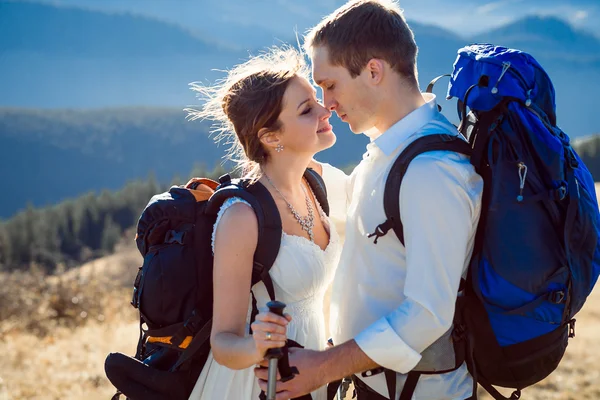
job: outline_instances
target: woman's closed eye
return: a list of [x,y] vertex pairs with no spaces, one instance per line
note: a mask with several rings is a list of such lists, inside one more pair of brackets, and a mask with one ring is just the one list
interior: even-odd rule
[[312,107],[307,107],[301,114],[301,115],[305,115],[309,114],[312,110]]

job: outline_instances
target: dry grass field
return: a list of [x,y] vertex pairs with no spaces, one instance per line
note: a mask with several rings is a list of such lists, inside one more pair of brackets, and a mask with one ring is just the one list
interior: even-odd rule
[[[129,354],[134,352],[138,332],[135,310],[129,305],[131,284],[140,261],[139,254],[131,243],[122,246],[116,254],[97,260],[65,273],[48,277],[33,271],[27,274],[0,274],[0,400],[42,399],[47,400],[69,400],[73,399],[108,400],[114,392],[103,371],[104,359],[110,351],[119,351]],[[596,289],[577,318],[576,337],[571,341],[565,357],[557,371],[544,381],[524,391],[522,398],[528,400],[559,399],[563,400],[600,399],[600,289]],[[483,399],[492,399],[484,394]]]

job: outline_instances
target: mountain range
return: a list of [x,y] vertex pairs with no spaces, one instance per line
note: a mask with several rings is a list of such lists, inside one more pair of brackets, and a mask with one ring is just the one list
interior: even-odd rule
[[[149,0],[55,0],[51,3],[0,0],[0,178],[6,190],[16,194],[9,204],[0,200],[0,217],[7,217],[30,201],[37,205],[49,204],[85,191],[119,187],[127,180],[146,177],[152,168],[162,180],[188,173],[196,161],[210,168],[221,158],[224,150],[207,140],[208,125],[185,123],[182,108],[198,103],[188,85],[192,81],[211,82],[223,76],[222,72],[268,46],[282,42],[296,43],[295,29],[300,34],[344,1],[336,0],[308,0],[301,3],[285,0],[179,1],[175,7],[172,2]],[[419,77],[422,88],[434,77],[451,71],[457,49],[472,42],[482,41],[515,47],[530,52],[548,72],[556,87],[558,123],[572,138],[600,132],[595,102],[600,90],[600,43],[596,31],[579,29],[561,19],[550,16],[529,16],[485,30],[452,29],[408,19],[419,45]],[[338,145],[323,155],[324,160],[343,166],[359,159],[366,142],[364,137],[351,135],[345,125],[335,120]],[[496,12],[525,3],[505,0],[504,8],[483,7],[469,0],[464,3],[473,7],[473,14]],[[43,195],[23,189],[22,182],[53,182]],[[438,9],[432,6],[434,0],[422,0],[434,16],[442,9],[458,5],[458,0],[440,1]],[[401,2],[409,16],[424,12],[417,0]],[[597,1],[582,0],[570,3],[574,7],[587,8],[591,16]],[[456,123],[453,103],[439,100],[447,116]],[[146,138],[140,129],[147,129],[153,119],[172,121],[165,125],[158,124]],[[445,97],[445,81],[441,81],[434,90],[441,100]],[[100,171],[95,179],[83,180],[83,171]],[[52,180],[52,176],[79,183],[69,185]],[[190,151],[197,137],[203,151]],[[548,5],[558,6],[554,0],[548,0]],[[541,2],[532,0],[527,7]],[[166,150],[175,157],[164,156]],[[125,119],[128,112],[136,115]],[[51,125],[56,132],[47,132]]]

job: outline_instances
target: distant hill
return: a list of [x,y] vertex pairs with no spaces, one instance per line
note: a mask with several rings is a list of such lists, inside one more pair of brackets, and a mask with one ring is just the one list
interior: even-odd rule
[[245,53],[232,50],[210,39],[190,32],[177,25],[137,15],[127,14],[112,14],[46,4],[0,0],[0,88],[0,106],[56,108],[86,108],[128,106],[183,106],[194,102],[193,93],[187,88],[190,82],[219,77],[212,69],[224,69],[244,57]]
[[81,111],[58,110],[54,111],[43,111],[8,109],[0,109],[0,179],[7,194],[0,199],[0,217],[6,217],[25,206],[28,201],[37,206],[52,204],[89,191],[104,189],[117,190],[130,180],[147,177],[152,171],[161,182],[168,182],[176,175],[188,174],[196,161],[212,168],[219,160],[216,148],[207,134],[207,126],[200,123],[186,123],[182,111],[159,109],[132,109]]
[[591,34],[577,30],[562,20],[552,17],[530,16],[480,35],[476,36],[477,40],[496,43],[501,43],[506,46],[520,49],[534,53],[536,57],[541,59],[566,62],[576,65],[590,66],[600,66],[600,40]]
[[[88,190],[121,187],[128,179],[143,178],[153,169],[160,180],[169,180],[176,174],[188,173],[196,161],[212,168],[220,159],[224,149],[216,147],[207,136],[207,124],[185,123],[182,108],[198,103],[187,83],[194,81],[211,81],[224,75],[215,69],[227,69],[279,39],[293,43],[293,21],[298,21],[299,33],[343,1],[311,0],[307,3],[219,1],[187,2],[164,13],[166,21],[159,18],[167,2],[144,0],[145,16],[135,12],[134,3],[117,0],[79,0],[70,2],[87,8],[77,8],[45,3],[0,0],[0,177],[11,195],[0,198],[0,218],[10,215],[30,201],[37,205],[49,204]],[[547,70],[556,87],[558,124],[573,138],[600,131],[595,101],[600,94],[600,40],[556,18],[527,17],[508,25],[467,38],[440,27],[411,22],[419,48],[418,64],[420,84],[423,89],[432,78],[451,71],[457,49],[473,41],[485,41],[517,47],[532,53]],[[367,139],[361,135],[352,135],[345,125],[334,121],[339,144],[322,155],[327,160],[343,167],[359,159]],[[441,80],[435,91],[447,117],[456,122],[455,104],[444,100],[447,80]],[[22,182],[47,182],[48,189],[41,191]],[[262,14],[270,21],[279,15],[275,25],[251,19]],[[289,37],[281,34],[289,26]],[[231,38],[241,38],[236,46]]]
[[154,19],[128,14],[113,14],[98,12],[92,12],[79,8],[61,7],[25,2],[9,2],[1,1],[0,9],[0,52],[32,52],[55,56],[106,57],[157,57],[181,55],[211,55],[220,53],[222,49],[208,39],[202,38],[177,25]]
[[[302,1],[278,0],[261,0],[257,1],[237,0],[180,0],[174,8],[170,2],[162,0],[37,0],[100,10],[122,12],[147,15],[177,23],[199,32],[212,32],[233,44],[245,45],[260,35],[268,32],[277,36],[287,35],[295,27],[300,33],[347,1],[345,0],[306,0]],[[600,27],[597,23],[600,13],[597,0],[545,0],[507,1],[455,0],[400,0],[400,4],[410,21],[439,25],[463,36],[483,31],[511,22],[525,15],[541,15],[556,16],[570,21],[600,36]],[[242,35],[236,35],[235,31],[242,31]],[[212,18],[201,18],[208,15]]]
[[[0,108],[0,180],[5,195],[0,197],[0,218],[7,218],[30,202],[35,206],[49,205],[91,191],[121,189],[128,181],[147,178],[151,172],[160,183],[167,183],[177,176],[183,181],[195,166],[203,166],[210,171],[220,163],[227,147],[216,145],[208,135],[210,123],[197,121],[187,122],[183,111],[174,109],[136,108],[85,110],[36,110]],[[336,119],[333,123],[338,136],[338,142],[335,148],[321,153],[320,159],[342,167],[359,160],[367,141],[365,136],[349,134],[343,123]]]
[[[294,25],[300,34],[342,1],[319,2],[315,0],[296,6],[288,2],[275,3],[265,2],[253,3],[208,1],[200,3],[188,2],[164,14],[171,22],[158,19],[165,4],[157,1],[146,1],[145,16],[134,13],[133,2],[127,10],[122,2],[109,0],[101,2],[92,0],[73,2],[90,8],[77,8],[38,3],[0,0],[0,106],[34,108],[86,108],[136,106],[174,107],[180,109],[197,101],[187,85],[193,81],[212,81],[223,76],[218,70],[227,69],[279,40],[294,43]],[[437,75],[451,71],[457,49],[473,41],[485,41],[519,47],[532,53],[548,71],[556,86],[559,125],[574,137],[597,131],[600,127],[596,119],[595,100],[600,93],[600,40],[555,18],[527,17],[507,26],[466,38],[439,27],[410,22],[419,45],[419,77],[422,88]],[[272,23],[266,24],[250,19],[261,15]],[[443,97],[445,90],[442,86],[435,92]],[[233,36],[240,38],[239,43],[232,41]]]
[[[175,176],[184,181],[194,166],[203,166],[210,171],[220,163],[227,147],[216,145],[208,135],[209,122],[186,122],[184,111],[173,109],[149,108],[135,108],[88,110],[36,110],[0,108],[0,177],[5,195],[0,197],[0,218],[7,218],[30,202],[35,206],[46,206],[91,191],[119,189],[131,180],[147,178],[151,172],[160,183],[169,183]],[[340,167],[357,164],[369,140],[363,135],[355,135],[349,132],[345,124],[334,117],[332,121],[338,140],[334,147],[319,154],[318,159]],[[600,134],[574,140],[574,145],[596,178],[600,181]],[[231,169],[232,164],[225,164],[226,169]]]

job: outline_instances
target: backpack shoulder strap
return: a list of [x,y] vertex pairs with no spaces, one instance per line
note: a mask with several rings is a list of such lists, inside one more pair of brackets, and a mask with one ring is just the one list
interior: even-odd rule
[[324,213],[329,216],[329,206],[327,196],[327,192],[326,187],[324,181],[320,175],[315,171],[311,168],[307,168],[304,174],[304,178],[306,179],[310,186],[312,190]]
[[417,139],[410,144],[401,153],[394,163],[388,175],[385,186],[384,193],[384,210],[387,219],[385,223],[378,226],[377,231],[384,231],[383,235],[375,234],[382,237],[391,227],[404,246],[404,238],[403,227],[400,216],[399,196],[401,183],[410,163],[419,155],[431,151],[446,150],[464,154],[470,157],[472,149],[468,142],[460,136],[456,136],[447,134],[434,134],[424,136]]
[[254,257],[254,263],[252,277],[252,285],[258,282],[263,281],[271,299],[275,300],[274,287],[269,272],[278,254],[281,242],[282,232],[282,222],[276,205],[269,191],[259,182],[240,179],[231,179],[227,174],[218,179],[221,184],[210,199],[206,213],[217,214],[221,206],[226,199],[233,197],[240,197],[251,205],[256,215],[258,223],[258,242]]

